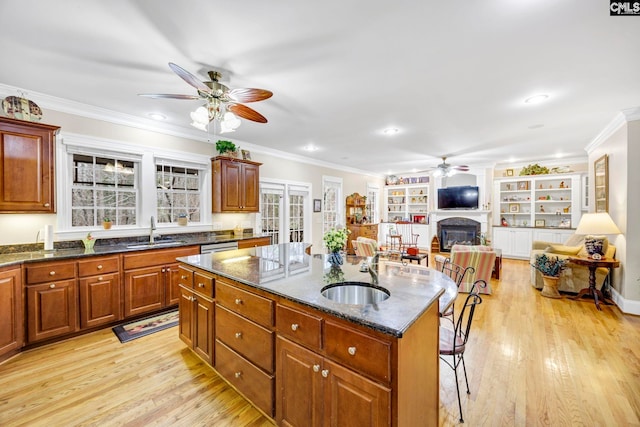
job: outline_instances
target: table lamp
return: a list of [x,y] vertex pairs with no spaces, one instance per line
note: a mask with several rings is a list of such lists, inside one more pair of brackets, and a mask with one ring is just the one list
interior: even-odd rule
[[589,213],[582,215],[581,219],[575,233],[585,235],[585,246],[589,257],[596,259],[602,258],[606,252],[608,244],[607,238],[603,235],[622,234],[608,213],[604,212],[602,213]]

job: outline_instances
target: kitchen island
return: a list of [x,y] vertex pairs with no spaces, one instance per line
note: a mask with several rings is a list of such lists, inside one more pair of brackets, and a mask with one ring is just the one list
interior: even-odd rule
[[[402,426],[438,424],[439,398],[438,317],[453,301],[457,294],[454,282],[437,270],[380,260],[375,275],[360,270],[364,258],[347,256],[343,265],[333,268],[323,254],[309,255],[305,253],[306,244],[292,243],[210,254],[194,255],[180,258],[180,337],[224,378],[258,408],[281,425],[385,425]],[[371,286],[375,281],[388,298],[368,303],[353,304],[335,301],[323,296],[324,289],[344,283]]]

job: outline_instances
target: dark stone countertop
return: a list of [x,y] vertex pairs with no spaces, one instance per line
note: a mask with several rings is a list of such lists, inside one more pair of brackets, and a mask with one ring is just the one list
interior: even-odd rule
[[390,297],[384,301],[373,304],[359,305],[334,302],[321,295],[322,288],[331,284],[344,281],[372,283],[370,273],[360,271],[360,265],[366,258],[347,256],[339,271],[333,270],[326,259],[327,255],[306,255],[305,250],[307,243],[290,243],[224,252],[180,257],[178,261],[233,280],[321,311],[399,338],[433,303],[439,302],[439,311],[443,311],[454,301],[457,294],[455,283],[448,277],[434,269],[403,264],[384,260],[379,260],[378,285],[390,291]]
[[[221,234],[205,232],[186,234],[166,235],[159,239],[160,244],[153,246],[131,248],[127,246],[148,242],[149,237],[114,239],[97,239],[93,249],[87,250],[83,247],[81,241],[73,242],[61,242],[72,246],[67,247],[60,245],[53,250],[47,251],[42,249],[20,252],[12,252],[0,253],[0,267],[15,265],[32,262],[53,261],[89,256],[96,256],[159,249],[171,249],[189,246],[238,241],[248,239],[266,237],[262,235],[246,234],[240,237],[236,237],[232,234]],[[168,240],[173,242],[169,245],[163,244]]]

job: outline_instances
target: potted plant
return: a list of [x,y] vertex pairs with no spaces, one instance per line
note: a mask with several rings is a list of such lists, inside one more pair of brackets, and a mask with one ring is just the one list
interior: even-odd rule
[[548,257],[545,253],[536,255],[535,262],[532,266],[542,273],[543,281],[543,288],[541,294],[546,297],[553,298],[561,298],[561,295],[558,291],[558,283],[560,274],[566,267],[566,260],[555,257]]
[[104,218],[103,219],[103,228],[107,230],[110,229],[111,229],[112,223],[110,219],[111,218],[106,217]]
[[342,257],[339,252],[339,251],[343,250],[347,242],[348,236],[350,231],[344,228],[338,229],[333,228],[325,233],[323,237],[323,240],[326,246],[330,253],[329,258],[329,262],[334,265],[341,265],[343,262]]
[[216,149],[220,155],[224,155],[232,157],[237,157],[237,152],[238,148],[233,142],[225,140],[218,140],[216,143]]
[[188,218],[186,213],[180,213],[178,216],[178,224],[182,226],[186,226],[188,222]]

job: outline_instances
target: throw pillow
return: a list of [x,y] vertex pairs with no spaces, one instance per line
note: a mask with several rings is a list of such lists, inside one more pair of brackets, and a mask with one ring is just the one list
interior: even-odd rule
[[551,245],[546,248],[544,252],[550,253],[566,255],[577,255],[579,251],[584,247],[582,246],[569,246],[558,244],[556,245]]

